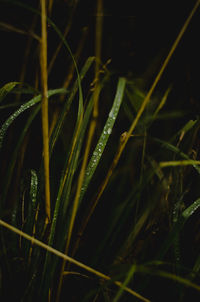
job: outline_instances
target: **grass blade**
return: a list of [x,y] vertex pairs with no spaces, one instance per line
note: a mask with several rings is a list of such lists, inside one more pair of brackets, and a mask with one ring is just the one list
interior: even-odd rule
[[110,112],[104,127],[101,135],[89,162],[86,170],[84,180],[81,189],[81,191],[79,199],[79,203],[80,203],[85,193],[94,173],[102,156],[108,140],[110,136],[119,111],[123,98],[126,80],[124,78],[120,78],[118,82],[118,84],[114,101]]
[[[71,90],[71,94],[69,96],[68,100],[65,104],[63,108],[60,116],[55,127],[51,137],[50,140],[50,155],[51,155],[57,139],[59,135],[63,125],[64,121],[69,110],[72,102],[77,92],[79,87],[79,83],[77,79]],[[83,67],[80,73],[80,80],[81,82],[84,78],[87,72],[93,63],[94,61],[94,57],[89,57]]]
[[13,174],[14,169],[16,164],[17,157],[19,153],[20,148],[23,142],[24,138],[27,133],[30,126],[35,117],[38,113],[40,109],[40,106],[36,107],[33,112],[28,119],[19,138],[12,155],[11,159],[7,168],[7,170],[5,178],[5,182],[3,186],[2,194],[1,199],[1,207],[4,205],[7,194],[11,181]]
[[12,91],[17,84],[19,84],[19,82],[11,82],[6,84],[1,88],[0,89],[0,103],[1,103],[8,93]]
[[42,0],[40,1],[41,5],[41,32],[42,30],[41,45],[40,59],[41,67],[41,75],[42,97],[42,124],[43,142],[43,146],[44,168],[45,190],[45,201],[46,219],[46,223],[47,225],[50,221],[51,217],[50,196],[50,192],[49,157],[49,133],[48,110],[48,84],[47,61],[47,27],[46,4],[46,0]]
[[[12,226],[0,219],[0,225],[21,236],[37,245],[42,248],[65,260],[78,266],[95,275],[103,279],[107,280],[111,280],[112,279],[108,276],[84,264],[72,258],[67,255],[62,253],[55,249],[42,242],[27,234]],[[142,301],[146,302],[150,302],[151,301],[147,299],[142,296],[136,292],[126,287],[123,289],[128,292]],[[119,286],[120,288],[122,285],[122,283],[118,281],[113,281],[115,285]]]
[[136,269],[135,265],[132,265],[130,269],[127,274],[126,278],[123,283],[115,297],[113,301],[114,302],[118,302],[120,298],[123,293],[126,286],[127,286],[134,274]]
[[[3,124],[0,129],[0,149],[2,148],[3,140],[7,130],[9,127],[18,116],[22,113],[28,109],[32,107],[41,101],[41,95],[38,95],[26,103],[20,106],[20,108],[11,115],[10,116]],[[48,90],[48,98],[56,94],[65,93],[66,93],[66,90],[61,88],[61,89]]]
[[179,218],[175,224],[174,225],[166,240],[163,245],[156,258],[157,260],[161,260],[167,252],[170,247],[173,243],[176,238],[176,236],[181,230],[186,222],[196,211],[200,206],[200,198],[196,200],[191,204],[191,205],[182,212]]

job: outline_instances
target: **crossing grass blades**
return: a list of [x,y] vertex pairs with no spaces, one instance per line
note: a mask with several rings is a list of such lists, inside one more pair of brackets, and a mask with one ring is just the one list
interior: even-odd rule
[[[103,301],[187,301],[193,297],[193,302],[200,298],[199,274],[200,265],[199,242],[199,214],[200,200],[198,187],[200,170],[199,166],[200,162],[196,158],[195,144],[199,131],[199,119],[189,119],[168,138],[155,135],[153,125],[159,122],[165,127],[185,115],[184,110],[168,111],[165,107],[173,87],[169,87],[162,95],[155,92],[156,87],[178,45],[199,5],[200,1],[197,1],[170,50],[148,92],[136,80],[121,77],[114,81],[115,87],[113,92],[113,79],[108,65],[101,63],[102,25],[101,14],[103,10],[102,0],[97,0],[97,8],[95,56],[87,59],[82,65],[78,66],[80,51],[73,55],[66,37],[71,25],[69,19],[64,35],[50,18],[53,7],[53,1],[42,1],[38,10],[21,2],[11,1],[10,4],[32,14],[41,27],[41,37],[32,34],[30,39],[36,39],[39,47],[40,76],[35,73],[35,86],[25,83],[25,72],[23,67],[20,81],[5,83],[0,90],[0,106],[2,121],[0,132],[1,187],[0,202],[0,239],[1,243],[0,258],[0,295],[2,302],[11,299],[15,301]],[[66,80],[61,88],[51,89],[47,86],[50,75],[49,65],[54,65],[61,49],[65,49],[66,57],[70,57],[72,62]],[[47,59],[47,23],[54,31],[63,47],[58,46],[48,66]],[[105,111],[100,108],[106,99]],[[123,128],[123,120],[126,120],[127,129]],[[27,54],[33,55],[29,48]]]

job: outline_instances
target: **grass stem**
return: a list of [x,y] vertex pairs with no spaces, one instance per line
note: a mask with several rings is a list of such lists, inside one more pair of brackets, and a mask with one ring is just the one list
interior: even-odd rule
[[123,137],[123,139],[120,138],[119,148],[118,149],[105,178],[101,185],[94,202],[88,218],[87,219],[87,223],[92,214],[95,209],[97,204],[107,185],[114,170],[118,163],[122,153],[124,150],[128,141],[136,127],[140,118],[149,102],[152,95],[159,81],[169,62],[178,45],[186,30],[190,22],[200,3],[200,0],[198,0],[194,6],[180,31],[171,48],[153,83],[142,104],[134,120],[127,133]]
[[50,220],[50,190],[49,167],[49,137],[48,114],[48,86],[47,63],[47,26],[46,21],[47,23],[46,12],[46,0],[41,0],[41,26],[42,30],[41,45],[41,74],[42,96],[42,120],[43,142],[43,148],[44,164],[45,186],[45,206],[47,219],[46,222],[47,224]]
[[[28,240],[32,242],[31,243],[36,245],[44,249],[61,258],[80,267],[104,280],[110,280],[112,279],[108,276],[84,264],[55,249],[42,242],[31,236],[14,227],[0,219],[0,225],[6,228],[22,237],[23,237]],[[136,292],[129,288],[125,287],[122,289],[128,292],[142,301],[146,302],[150,302],[150,300],[142,296]],[[119,287],[123,286],[121,282],[117,281],[113,281],[113,283]]]
[[[65,250],[65,254],[68,254],[69,250],[72,233],[78,207],[79,200],[81,189],[83,182],[86,168],[88,160],[90,149],[92,141],[95,131],[97,122],[98,114],[98,103],[100,90],[98,86],[98,81],[100,66],[101,49],[102,35],[102,22],[103,0],[97,0],[97,9],[96,28],[95,51],[96,58],[95,71],[95,81],[94,98],[94,102],[93,117],[90,124],[84,155],[82,164],[78,180],[77,188],[72,211],[69,227],[67,240]],[[57,301],[59,301],[62,285],[63,279],[63,275],[66,263],[64,261],[61,268],[61,275],[58,288],[57,297]]]

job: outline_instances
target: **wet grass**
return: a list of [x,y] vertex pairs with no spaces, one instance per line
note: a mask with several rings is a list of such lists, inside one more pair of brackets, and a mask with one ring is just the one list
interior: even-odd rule
[[[0,238],[1,242],[0,259],[0,296],[3,302],[11,299],[18,301],[64,301],[68,299],[72,301],[187,301],[191,299],[198,301],[200,293],[199,280],[199,224],[198,220],[200,203],[198,185],[200,172],[198,154],[199,116],[191,119],[181,106],[169,109],[166,103],[173,102],[173,82],[164,92],[155,90],[175,51],[199,5],[199,0],[195,5],[163,62],[152,84],[145,77],[142,81],[126,76],[118,77],[109,70],[109,62],[101,63],[103,1],[97,0],[95,47],[94,55],[81,62],[82,39],[74,56],[67,40],[67,34],[70,30],[72,18],[67,25],[63,34],[51,19],[54,1],[42,1],[39,10],[12,0],[10,4],[34,15],[30,39],[37,37],[38,61],[40,65],[40,73],[36,72],[34,86],[25,82],[26,66],[22,66],[21,80],[4,84],[0,90],[2,122],[0,132],[1,189],[0,200]],[[71,60],[69,71],[61,88],[50,89],[48,82],[50,75],[49,66],[53,67],[62,48],[65,50],[66,60]],[[56,45],[54,53],[48,63],[47,22],[53,29],[62,47]],[[41,29],[41,36],[34,33],[36,23]],[[26,53],[32,58],[32,52],[28,43]],[[9,29],[19,33],[17,28],[9,26]],[[71,9],[71,19],[75,12]],[[1,27],[8,28],[4,22]]]

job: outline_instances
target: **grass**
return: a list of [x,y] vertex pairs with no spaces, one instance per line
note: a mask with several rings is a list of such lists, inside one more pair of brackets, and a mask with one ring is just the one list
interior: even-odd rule
[[[0,202],[0,238],[1,242],[0,259],[0,296],[3,301],[10,299],[17,301],[63,301],[67,299],[71,301],[179,301],[198,300],[200,295],[199,276],[200,265],[198,219],[200,203],[198,186],[200,173],[198,153],[199,116],[192,120],[181,108],[168,110],[167,105],[169,99],[173,99],[173,82],[164,92],[155,90],[178,46],[199,6],[200,1],[197,1],[162,64],[151,86],[144,77],[142,84],[127,76],[117,77],[110,72],[108,63],[102,63],[103,30],[103,0],[98,0],[96,4],[96,25],[94,43],[94,56],[83,61],[82,54],[84,39],[79,42],[75,57],[66,38],[71,28],[75,8],[71,8],[71,19],[62,33],[51,18],[54,11],[54,1],[42,1],[38,10],[17,1],[9,1],[12,8],[17,7],[32,14],[33,18],[26,54],[33,59],[30,43],[31,38],[36,40],[40,73],[35,73],[34,84],[26,84],[26,68],[23,64],[21,77],[24,81],[11,81],[3,85],[0,90],[2,121],[0,132],[1,187]],[[61,88],[50,89],[51,73],[60,55],[62,60],[72,61],[74,67],[69,63],[69,72]],[[59,40],[51,59],[48,59],[47,21]],[[1,27],[8,28],[16,34],[23,32],[19,28],[4,22]],[[38,36],[36,24],[42,30]],[[181,126],[173,127],[176,122]],[[65,55],[60,54],[64,48]]]

